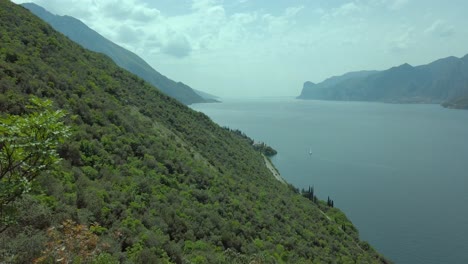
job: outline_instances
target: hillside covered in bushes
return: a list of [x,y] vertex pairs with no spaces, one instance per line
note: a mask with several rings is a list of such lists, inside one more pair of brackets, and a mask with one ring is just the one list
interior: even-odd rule
[[[386,263],[385,259],[377,253],[366,243],[359,240],[357,231],[339,210],[328,207],[322,202],[315,203],[290,186],[276,180],[266,166],[262,154],[254,149],[248,139],[218,126],[202,113],[198,113],[162,93],[136,76],[118,67],[106,56],[85,50],[21,7],[6,0],[0,0],[0,116],[5,119],[34,114],[34,109],[26,107],[33,96],[53,101],[53,109],[64,111],[63,124],[69,127],[69,137],[59,144],[57,152],[62,160],[38,176],[28,189],[7,206],[1,203],[0,262],[17,263],[45,262],[80,263]],[[0,178],[1,191],[6,191],[7,178]],[[2,152],[6,143],[0,142]]]

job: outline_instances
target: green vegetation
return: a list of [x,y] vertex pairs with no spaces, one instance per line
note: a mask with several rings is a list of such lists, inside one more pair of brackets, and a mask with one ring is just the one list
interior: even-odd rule
[[271,147],[267,145],[263,142],[258,142],[253,144],[254,149],[260,152],[269,157],[273,156],[277,154],[277,151]]
[[[205,115],[194,111],[159,91],[139,78],[118,67],[106,56],[88,51],[63,36],[23,8],[4,0],[0,1],[0,114],[4,120],[15,116],[26,117],[40,113],[25,107],[31,96],[53,100],[54,108],[66,112],[63,125],[70,126],[71,135],[56,148],[61,160],[52,170],[42,171],[31,184],[31,190],[8,204],[16,210],[16,221],[0,234],[0,261],[8,263],[71,261],[75,263],[347,263],[385,263],[386,261],[367,244],[359,241],[357,232],[349,221],[335,208],[328,207],[321,201],[317,204],[311,202],[291,187],[276,180],[265,165],[263,156],[255,150],[247,140],[215,124]],[[46,131],[53,132],[57,128],[51,127]]]
[[231,129],[227,127],[223,127],[227,130],[235,134],[252,146],[254,150],[258,151],[268,157],[271,157],[277,154],[277,151],[270,146],[266,144],[263,142],[255,142],[254,140],[238,129]]
[[33,181],[40,173],[49,169],[60,160],[56,151],[59,142],[62,142],[69,135],[68,129],[61,121],[64,115],[63,111],[52,111],[50,100],[42,101],[34,96],[31,100],[32,105],[28,105],[28,110],[32,110],[33,112],[24,116],[12,115],[8,115],[4,118],[0,118],[0,233],[6,230],[7,227],[14,222],[14,207],[9,205],[24,194],[30,191]]

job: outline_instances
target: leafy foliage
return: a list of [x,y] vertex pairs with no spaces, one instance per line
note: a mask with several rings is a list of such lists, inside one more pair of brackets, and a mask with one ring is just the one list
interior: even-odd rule
[[[69,219],[85,227],[98,223],[100,228],[88,230],[99,237],[96,247],[101,250],[94,261],[98,263],[118,261],[129,263],[380,263],[387,262],[370,247],[361,248],[357,236],[349,236],[339,228],[343,225],[328,219],[323,210],[330,210],[320,202],[316,204],[303,197],[291,187],[276,180],[265,165],[264,157],[244,139],[212,122],[209,118],[164,95],[142,80],[118,67],[104,55],[87,51],[58,33],[24,9],[4,0],[0,1],[0,111],[5,114],[20,114],[26,111],[24,104],[30,95],[52,99],[58,108],[68,112],[64,123],[72,127],[71,137],[58,147],[58,152],[62,160],[56,170],[38,177],[30,193],[12,203],[18,210],[17,223],[2,233],[0,248],[0,257],[10,262],[27,263],[43,255],[50,237],[47,230]],[[25,245],[35,245],[25,250]]]
[[33,112],[23,116],[15,115],[8,115],[4,118],[0,118],[0,213],[1,217],[0,222],[0,233],[13,221],[11,212],[15,210],[7,206],[13,201],[21,195],[30,191],[33,179],[37,177],[40,173],[50,168],[60,160],[56,149],[58,144],[66,138],[69,134],[68,128],[61,120],[65,115],[63,111],[54,111],[51,107],[53,103],[49,100],[43,101],[35,97],[31,98],[31,104],[26,107]]
[[277,151],[270,146],[269,146],[263,142],[257,142],[259,143],[254,143],[253,148],[254,146],[254,149],[264,154],[269,157],[273,156],[277,154]]
[[271,157],[277,154],[277,151],[270,146],[263,142],[255,142],[254,140],[238,129],[231,129],[227,127],[223,127],[227,130],[233,133],[238,136],[249,144],[252,145],[253,149],[262,153],[266,156]]

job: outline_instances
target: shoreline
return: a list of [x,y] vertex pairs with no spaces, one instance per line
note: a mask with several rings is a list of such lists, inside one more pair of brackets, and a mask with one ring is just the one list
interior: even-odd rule
[[262,154],[263,158],[264,158],[265,164],[266,166],[277,180],[284,184],[288,184],[287,183],[281,176],[278,171],[274,166],[269,158]]

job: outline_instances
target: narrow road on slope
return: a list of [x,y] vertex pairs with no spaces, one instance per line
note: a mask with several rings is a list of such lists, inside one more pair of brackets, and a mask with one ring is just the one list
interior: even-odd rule
[[[277,170],[266,156],[262,154],[262,155],[264,158],[266,167],[268,168],[276,179],[284,184],[288,184],[287,183],[281,176]],[[346,235],[360,250],[364,252],[365,250],[362,249],[360,245],[339,226],[338,227],[338,229]],[[323,214],[326,219],[331,222],[338,225],[334,220],[332,219],[324,212],[319,208],[317,207],[321,214]]]
[[269,169],[276,179],[284,184],[286,184],[286,181],[281,177],[279,173],[268,158],[264,155],[262,153],[262,155],[264,158],[266,166]]

